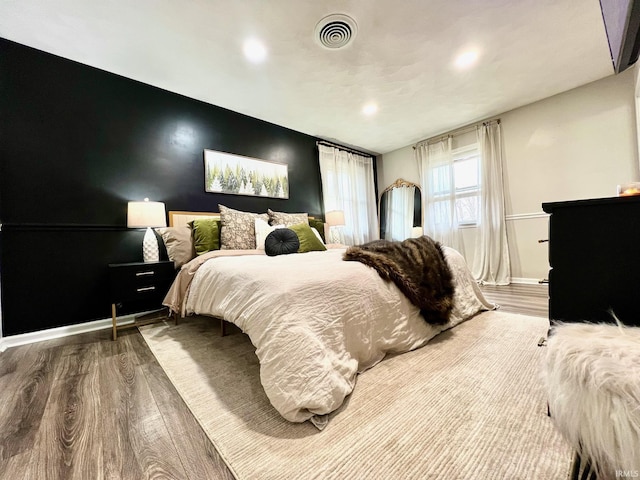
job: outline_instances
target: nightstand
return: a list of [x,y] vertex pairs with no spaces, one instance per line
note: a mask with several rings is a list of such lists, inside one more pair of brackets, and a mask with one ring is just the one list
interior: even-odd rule
[[[174,263],[170,261],[161,261],[157,262],[139,262],[115,264],[109,264],[110,285],[112,306],[113,340],[117,340],[117,330],[137,326],[143,324],[137,320],[146,316],[136,318],[136,322],[118,327],[116,323],[117,315],[116,311],[117,307],[125,305],[129,311],[141,311],[157,309],[161,307],[161,303],[169,289],[176,275]],[[149,323],[166,317],[157,315],[145,319],[144,323]]]

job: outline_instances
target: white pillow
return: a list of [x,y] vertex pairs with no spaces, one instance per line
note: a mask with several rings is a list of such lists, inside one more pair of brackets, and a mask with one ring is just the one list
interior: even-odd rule
[[[320,242],[324,245],[325,243],[322,239],[322,238],[318,231],[315,227],[311,227],[311,229]],[[263,246],[264,248],[264,245]]]
[[265,241],[267,236],[273,231],[278,228],[283,228],[285,225],[269,225],[268,222],[260,218],[255,218],[255,229],[256,245],[256,249],[261,250],[265,250]]

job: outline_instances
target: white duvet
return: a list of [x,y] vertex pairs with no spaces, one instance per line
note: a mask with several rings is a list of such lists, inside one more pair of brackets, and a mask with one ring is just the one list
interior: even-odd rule
[[310,419],[320,428],[329,413],[337,409],[354,388],[357,374],[381,361],[386,354],[406,352],[423,345],[440,332],[453,326],[483,310],[494,308],[484,298],[460,254],[450,248],[444,248],[445,255],[452,272],[456,289],[454,309],[449,323],[442,326],[428,325],[418,311],[393,283],[382,280],[375,270],[359,262],[342,260],[344,249],[269,257],[265,255],[217,256],[203,263],[193,275],[183,307],[187,314],[204,314],[222,318],[235,324],[247,334],[255,346],[260,365],[261,382],[272,404],[284,418],[293,422],[302,422]]

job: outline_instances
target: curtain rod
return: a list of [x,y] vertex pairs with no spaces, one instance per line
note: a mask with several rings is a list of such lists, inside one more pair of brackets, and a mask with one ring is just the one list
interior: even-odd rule
[[347,147],[342,146],[325,140],[321,140],[316,142],[316,145],[324,145],[336,148],[342,150],[357,154],[359,155],[368,157],[373,158],[373,155]]
[[420,141],[416,143],[413,147],[413,149],[422,144],[427,143],[432,143],[443,139],[470,132],[476,129],[478,126],[483,125],[487,126],[488,125],[495,122],[495,123],[500,124],[501,123],[500,118],[496,118],[498,119],[494,119],[476,123],[471,125],[464,126],[441,135],[437,135]]

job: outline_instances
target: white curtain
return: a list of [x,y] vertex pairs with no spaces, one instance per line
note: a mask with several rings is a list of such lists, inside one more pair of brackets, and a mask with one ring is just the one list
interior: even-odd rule
[[505,218],[501,127],[499,122],[495,121],[478,127],[478,142],[480,146],[481,158],[481,189],[478,227],[475,253],[472,269],[475,279],[483,283],[497,285],[505,285],[510,283],[510,263]]
[[414,206],[415,186],[399,186],[390,189],[387,193],[386,198],[386,225],[384,235],[384,239],[391,240],[401,241],[411,237],[412,233],[414,214]]
[[459,229],[455,201],[455,190],[452,148],[452,138],[448,137],[434,143],[423,142],[415,147],[415,154],[420,172],[422,195],[422,209],[424,218],[423,227],[424,234],[429,236],[444,245],[455,249],[464,255],[464,248]]
[[335,210],[343,210],[345,218],[345,225],[336,229],[341,242],[346,245],[356,245],[368,242],[379,238],[376,205],[375,185],[373,167],[373,158],[356,154],[329,146],[319,144],[319,159],[325,212]]

